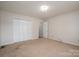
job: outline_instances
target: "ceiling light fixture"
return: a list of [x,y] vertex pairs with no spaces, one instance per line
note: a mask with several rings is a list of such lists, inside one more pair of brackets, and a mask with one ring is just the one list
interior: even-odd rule
[[46,5],[44,5],[40,7],[40,10],[43,11],[47,11],[48,10],[48,6]]

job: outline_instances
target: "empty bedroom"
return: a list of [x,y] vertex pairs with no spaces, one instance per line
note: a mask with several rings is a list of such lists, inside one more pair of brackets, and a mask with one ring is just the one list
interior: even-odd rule
[[79,57],[79,1],[0,1],[0,57]]

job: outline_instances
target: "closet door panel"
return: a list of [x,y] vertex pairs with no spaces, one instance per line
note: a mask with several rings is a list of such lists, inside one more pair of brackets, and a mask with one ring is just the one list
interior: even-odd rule
[[14,41],[17,42],[27,40],[32,39],[32,22],[30,21],[19,20],[15,20],[14,23]]

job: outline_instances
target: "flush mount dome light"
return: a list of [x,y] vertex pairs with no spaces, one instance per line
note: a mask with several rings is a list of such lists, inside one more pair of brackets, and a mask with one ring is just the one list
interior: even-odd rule
[[40,8],[41,11],[47,11],[48,10],[48,6],[46,5],[42,5]]

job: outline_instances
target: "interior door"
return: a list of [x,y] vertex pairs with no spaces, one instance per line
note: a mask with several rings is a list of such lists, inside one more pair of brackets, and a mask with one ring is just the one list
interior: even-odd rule
[[15,20],[14,23],[14,41],[17,42],[27,40],[32,39],[32,22],[30,21],[19,20]]
[[43,25],[43,36],[44,38],[48,38],[48,22],[44,22]]

